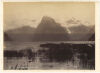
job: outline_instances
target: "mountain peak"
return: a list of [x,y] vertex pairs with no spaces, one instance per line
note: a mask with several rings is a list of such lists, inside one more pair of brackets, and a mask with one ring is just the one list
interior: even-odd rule
[[47,22],[51,23],[49,22],[53,23],[56,21],[52,18],[48,16],[43,16],[41,22],[42,24],[42,22],[45,23],[49,23]]
[[54,19],[48,16],[43,16],[42,19],[47,19],[52,20]]
[[65,29],[65,28],[61,26],[62,25],[58,23],[52,18],[47,16],[43,16],[43,17],[40,23],[36,29],[34,35],[33,40],[36,41],[61,41],[68,40],[68,35],[66,34],[68,34]]

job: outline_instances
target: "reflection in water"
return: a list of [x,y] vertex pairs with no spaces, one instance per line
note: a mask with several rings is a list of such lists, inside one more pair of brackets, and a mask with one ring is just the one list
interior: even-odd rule
[[90,43],[88,44],[79,44],[63,43],[48,43],[44,44],[40,44],[38,50],[35,50],[34,52],[34,48],[30,47],[24,49],[16,50],[5,50],[4,53],[4,69],[15,69],[13,70],[17,69],[19,70],[36,69],[66,69],[64,70],[73,69],[95,69],[95,45]]

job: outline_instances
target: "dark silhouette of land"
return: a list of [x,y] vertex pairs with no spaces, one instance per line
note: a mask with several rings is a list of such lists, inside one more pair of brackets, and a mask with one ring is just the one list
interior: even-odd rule
[[4,41],[12,41],[12,40],[9,35],[5,32],[4,33]]
[[33,41],[67,41],[69,39],[68,34],[68,33],[64,27],[63,27],[52,18],[45,16],[44,16],[41,21],[39,25],[36,29],[34,34]]
[[[9,39],[9,38],[13,40],[14,41],[18,41],[27,42],[32,41],[30,42],[34,41],[32,42],[36,41],[34,42],[39,41],[37,42],[42,41],[94,41],[93,39],[91,40],[92,37],[90,36],[94,35],[95,31],[94,28],[95,30],[94,26],[85,26],[82,22],[81,24],[80,20],[75,20],[77,21],[73,20],[69,20],[67,21],[67,25],[70,25],[70,23],[79,24],[78,26],[73,26],[68,28],[62,27],[60,23],[56,22],[53,18],[47,16],[43,16],[43,17],[40,22],[38,26],[36,27],[38,28],[28,27],[30,26],[25,26],[18,28],[10,30],[5,31],[6,34],[10,36],[9,37],[8,40],[7,39],[7,37],[5,37],[6,40],[5,41],[11,41]],[[71,31],[71,33],[68,33],[67,29]]]

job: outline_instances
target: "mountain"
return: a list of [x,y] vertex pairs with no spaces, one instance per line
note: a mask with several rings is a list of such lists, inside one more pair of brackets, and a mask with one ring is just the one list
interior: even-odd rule
[[18,28],[6,31],[7,35],[8,33],[12,40],[13,38],[13,41],[32,41],[33,36],[35,29],[35,28],[27,26],[23,26],[23,27]]
[[8,34],[4,32],[4,41],[12,41]]
[[35,29],[35,28],[28,26],[24,26],[19,28],[9,30],[6,32],[11,33],[16,33],[14,34],[21,33],[33,33]]
[[67,25],[69,26],[68,29],[69,29],[71,33],[69,34],[70,38],[70,41],[88,41],[91,36],[93,35],[95,30],[94,31],[95,27],[94,29],[95,26],[94,25],[92,26],[86,26],[86,24],[81,22],[80,20],[76,20],[75,18],[67,21]]
[[94,32],[89,31],[92,29],[83,25],[78,25],[80,26],[70,27],[69,30],[71,31],[70,38],[71,41],[88,41],[88,40]]
[[69,40],[68,34],[65,28],[60,25],[59,23],[55,22],[56,21],[52,18],[47,16],[43,16],[43,17],[40,23],[36,29],[34,33],[33,41],[65,41]]
[[5,31],[6,34],[4,34],[4,40],[7,41],[12,41],[10,40],[15,41],[30,42],[47,41],[94,41],[95,39],[95,30],[94,26],[95,28],[94,24],[92,27],[91,25],[87,26],[88,25],[84,23],[79,20],[77,20],[74,18],[71,19],[67,21],[67,25],[64,27],[60,26],[62,25],[58,23],[52,18],[47,16],[43,16],[41,20],[41,21],[37,27],[38,28],[28,27],[30,26],[25,26],[18,28]]

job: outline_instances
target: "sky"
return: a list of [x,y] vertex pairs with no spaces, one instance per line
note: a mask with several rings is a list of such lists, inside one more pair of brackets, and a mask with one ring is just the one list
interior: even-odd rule
[[4,30],[7,30],[17,28],[24,26],[26,26],[37,27],[41,20],[43,16],[48,16],[54,18],[56,21],[57,22],[61,24],[63,27],[63,25],[66,26],[70,26],[66,24],[66,21],[70,19],[74,18],[81,21],[86,22],[87,22],[89,23],[85,25],[94,25],[95,23],[95,4],[92,2],[15,2],[17,3],[13,2],[5,2],[4,5]]

